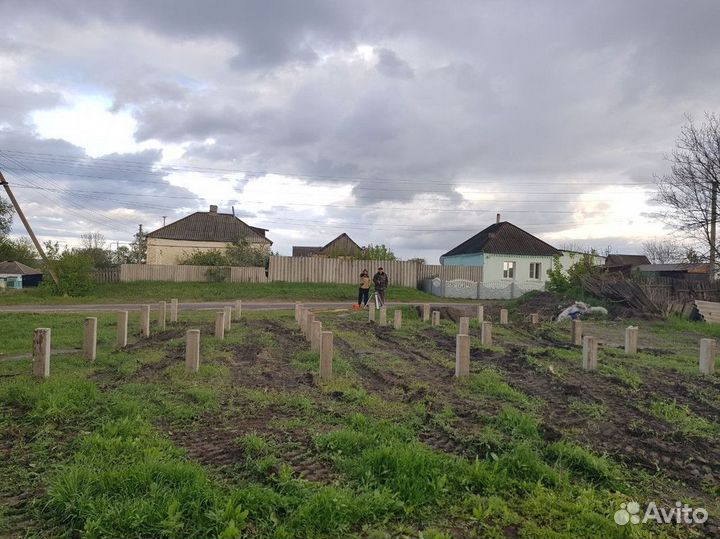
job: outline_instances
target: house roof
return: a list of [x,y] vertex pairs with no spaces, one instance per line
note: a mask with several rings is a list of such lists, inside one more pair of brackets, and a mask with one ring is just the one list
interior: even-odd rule
[[629,265],[633,266],[646,265],[650,264],[650,260],[644,255],[635,255],[613,254],[609,254],[606,258],[605,265],[610,266],[614,266]]
[[705,263],[671,263],[669,264],[644,264],[637,266],[637,269],[642,272],[681,272],[697,274],[704,274],[709,272],[709,264]]
[[550,245],[507,221],[493,224],[441,256],[445,257],[466,254],[485,253],[510,254],[536,256],[560,256],[561,254],[558,250]]
[[[292,256],[301,257],[311,256],[315,254],[324,254],[322,255],[332,254],[333,250],[333,246],[337,243],[344,241],[350,243],[350,248],[358,251],[362,251],[361,247],[345,233],[343,233],[338,236],[323,246],[293,246],[292,251]],[[340,249],[345,251],[344,247],[341,246]]]
[[244,237],[251,243],[264,243],[272,245],[272,241],[265,237],[265,229],[250,226],[232,214],[220,213],[212,212],[196,212],[190,215],[147,234],[148,238],[194,241],[204,241],[230,243]]
[[311,247],[313,246],[292,246],[292,256],[297,257],[303,257],[310,256],[323,248],[319,246]]
[[33,275],[42,274],[42,270],[35,269],[28,266],[19,262],[13,261],[5,261],[0,263],[0,274],[23,275]]
[[322,251],[331,251],[334,244],[344,240],[346,240],[350,243],[352,247],[356,248],[359,251],[363,249],[345,233],[341,233],[341,234],[319,249]]

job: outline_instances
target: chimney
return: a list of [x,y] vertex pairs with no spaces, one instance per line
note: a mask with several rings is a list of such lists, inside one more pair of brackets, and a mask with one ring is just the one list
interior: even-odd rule
[[217,205],[210,205],[210,207],[209,212],[212,214],[216,214],[218,213],[218,209]]
[[501,215],[502,214],[498,213],[496,215],[496,223],[500,223]]

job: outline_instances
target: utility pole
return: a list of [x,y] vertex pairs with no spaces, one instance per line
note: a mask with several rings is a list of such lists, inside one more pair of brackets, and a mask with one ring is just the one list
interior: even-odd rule
[[163,227],[166,226],[166,216],[162,216],[163,220]]
[[0,183],[4,188],[14,208],[21,220],[33,243],[39,254],[45,263],[48,270],[55,284],[59,286],[59,280],[57,276],[50,266],[49,262],[45,253],[34,233],[30,225],[21,209],[19,204],[12,191],[8,182],[0,170]]

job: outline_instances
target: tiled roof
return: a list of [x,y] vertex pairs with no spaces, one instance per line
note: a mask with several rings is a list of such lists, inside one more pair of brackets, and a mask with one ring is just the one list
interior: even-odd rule
[[249,243],[265,243],[271,245],[271,241],[264,236],[265,229],[259,229],[248,225],[238,218],[231,214],[208,212],[196,212],[190,215],[147,234],[147,238],[153,238],[192,241],[205,241],[230,243],[244,237]]
[[545,242],[514,225],[506,221],[493,224],[441,256],[445,257],[457,255],[481,253],[512,254],[534,256],[560,256],[561,254],[558,250]]
[[0,274],[23,275],[33,275],[42,274],[42,270],[35,269],[28,266],[19,262],[13,261],[5,261],[0,263]]
[[333,251],[337,250],[343,253],[352,254],[352,252],[361,252],[362,248],[345,233],[343,233],[338,236],[323,246],[314,247],[306,246],[293,246],[292,251],[292,256],[299,257],[306,257],[316,255],[331,255]]

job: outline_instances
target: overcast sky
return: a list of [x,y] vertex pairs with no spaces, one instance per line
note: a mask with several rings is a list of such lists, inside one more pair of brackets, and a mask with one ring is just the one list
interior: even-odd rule
[[[720,41],[720,1],[496,1],[251,1],[0,1],[0,161],[40,237],[74,244],[81,232],[100,231],[111,241],[129,242],[141,222],[146,231],[213,204],[267,230],[276,250],[289,255],[292,245],[321,245],[344,231],[360,244],[385,243],[405,258],[418,256],[436,264],[438,256],[495,221],[496,214],[559,247],[569,243],[639,253],[642,240],[667,234],[660,223],[651,220],[652,176],[665,170],[663,155],[671,150],[687,113],[702,120],[703,111],[719,111]],[[18,219],[13,232],[24,234]]]

